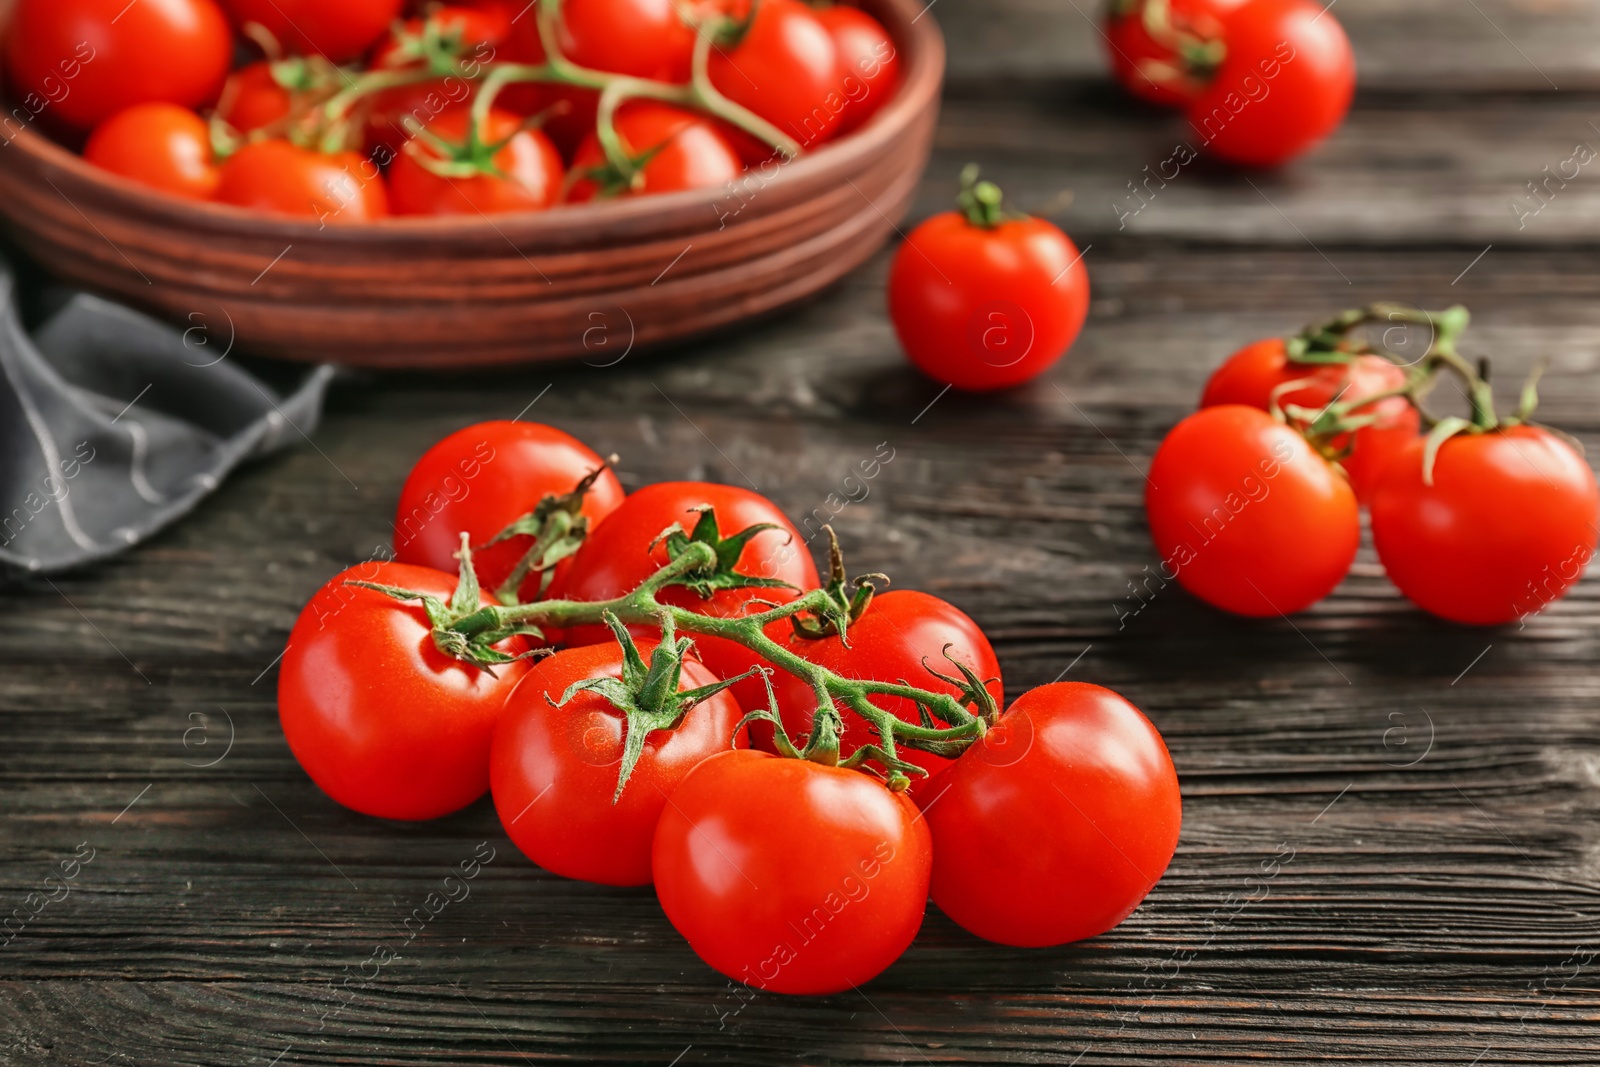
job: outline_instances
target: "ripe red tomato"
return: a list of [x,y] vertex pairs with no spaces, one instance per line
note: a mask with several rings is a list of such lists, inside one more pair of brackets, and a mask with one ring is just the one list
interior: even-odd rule
[[[1365,353],[1344,364],[1290,363],[1282,338],[1270,338],[1248,345],[1234,353],[1209,379],[1201,399],[1201,407],[1238,403],[1269,411],[1273,390],[1285,383],[1306,378],[1308,384],[1280,395],[1279,402],[1319,411],[1334,401],[1349,402],[1404,386],[1407,372],[1380,356]],[[1356,411],[1356,415],[1376,415],[1378,421],[1354,431],[1352,452],[1341,461],[1359,500],[1368,500],[1387,464],[1417,438],[1421,424],[1417,410],[1403,397],[1392,397]],[[1333,440],[1332,446],[1341,450],[1351,441],[1348,435]]]
[[985,391],[1009,387],[1034,378],[1056,362],[1074,342],[1088,313],[1089,281],[1075,244],[1053,224],[1038,218],[1005,219],[992,226],[976,224],[958,210],[931,217],[913,230],[894,258],[889,276],[888,307],[898,338],[911,362],[931,377],[964,390]]
[[988,940],[1020,947],[1052,946],[1096,936],[1118,925],[1139,905],[1169,865],[1179,838],[1182,814],[1177,774],[1159,732],[1135,707],[1110,689],[1065,681],[1027,691],[938,781],[924,810],[934,843],[932,895],[935,904],[964,929]]
[[[707,66],[710,81],[724,96],[750,110],[805,147],[814,147],[836,134],[847,102],[842,92],[846,70],[828,27],[801,0],[761,0],[742,38],[733,47],[713,49]],[[762,149],[759,159],[768,157],[771,151]]]
[[[746,750],[719,754],[698,765],[673,794],[657,825],[653,853],[654,882],[663,911],[701,959],[723,974],[755,988],[789,994],[824,994],[850,989],[878,975],[902,954],[918,932],[925,909],[932,858],[927,826],[908,797],[889,793],[879,782],[863,773]],[[1011,885],[987,883],[982,895],[986,901],[1013,891]]]
[[1438,448],[1431,486],[1423,477],[1424,442],[1419,438],[1393,462],[1370,501],[1372,528],[1377,551],[1390,579],[1414,604],[1442,618],[1472,625],[1494,625],[1525,617],[1564,595],[1578,581],[1595,549],[1600,502],[1595,476],[1584,459],[1554,433],[1533,425],[1517,425],[1490,432],[1455,436]]
[[[461,532],[468,533],[473,549],[474,570],[484,590],[495,591],[534,542],[532,537],[520,536],[479,549],[518,518],[533,511],[544,495],[568,495],[582,479],[605,464],[599,455],[571,436],[551,426],[517,421],[491,421],[464,427],[434,444],[414,465],[401,491],[394,527],[396,560],[449,572],[456,571]],[[586,494],[581,509],[592,530],[622,503],[625,494],[614,473],[606,468]],[[558,576],[568,561],[557,565]]]
[[[622,651],[615,642],[565,650],[538,662],[510,696],[494,738],[491,761],[491,785],[497,811],[508,835],[529,860],[561,876],[612,885],[645,885],[651,882],[651,849],[656,826],[669,796],[702,760],[730,748],[742,711],[726,689],[695,706],[676,730],[652,732],[620,798],[613,802],[623,755],[626,717],[602,696],[582,691],[561,707],[553,707],[574,683],[593,678],[622,676]],[[718,681],[701,663],[684,659],[680,691]],[[639,652],[647,664],[656,644],[639,642]]]
[[[494,100],[495,106],[529,116],[544,113],[542,129],[567,157],[594,127],[599,93],[595,90],[553,83],[524,82],[507,85]],[[530,65],[544,64],[546,56],[537,28],[536,9],[528,6],[526,0],[461,0],[466,7],[498,13],[511,23],[508,35],[494,46],[493,60]]]
[[[511,34],[513,13],[499,7],[479,8],[450,6],[433,9],[426,18],[408,19],[373,50],[371,68],[402,70],[422,67],[426,60],[415,44],[429,32],[454,41],[452,53],[463,72],[378,92],[372,95],[366,142],[371,150],[381,145],[394,153],[414,137],[417,129],[426,128],[449,138],[453,136],[434,126],[435,121],[466,106],[472,97],[473,83],[464,75],[499,57],[498,48]],[[530,8],[524,19],[531,24],[536,16]]]
[[[502,212],[543,210],[559,200],[565,167],[555,147],[540,130],[521,128],[522,119],[511,113],[493,108],[478,136],[486,146],[505,141],[504,147],[476,163],[480,172],[471,176],[446,176],[430,172],[418,157],[441,161],[445,155],[432,141],[415,140],[399,153],[388,175],[390,207],[396,215],[478,215]],[[465,146],[470,113],[464,106],[444,113],[429,128],[431,133],[452,145]]]
[[1162,560],[1161,578],[1176,580],[1196,596],[1219,608],[1247,616],[1271,616],[1301,611],[1329,593],[1347,574],[1359,543],[1359,506],[1346,476],[1317,454],[1299,433],[1259,410],[1239,405],[1208,407],[1184,419],[1165,437],[1150,467],[1145,496],[1150,531]]
[[[692,532],[700,516],[695,507],[713,506],[724,539],[756,524],[773,523],[778,529],[761,531],[749,540],[734,567],[739,573],[754,577],[777,579],[804,591],[818,587],[817,571],[802,538],[774,503],[753,492],[737,487],[698,482],[668,482],[649,485],[630,495],[584,542],[565,573],[558,575],[550,591],[551,598],[590,601],[608,600],[632,591],[669,560],[664,543],[649,547],[673,523]],[[760,609],[751,600],[787,601],[797,594],[782,588],[719,589],[709,600],[684,587],[664,589],[658,600],[715,617],[737,617]],[[729,678],[746,668],[749,653],[742,646],[723,638],[695,635],[697,656],[719,677]],[[582,645],[615,640],[609,628],[598,624],[571,628],[563,633],[567,644]],[[652,627],[634,627],[639,637],[657,637]]]
[[1355,62],[1349,41],[1336,19],[1317,0],[1253,0],[1223,15],[1226,56],[1215,76],[1190,103],[1186,116],[1203,143],[1222,159],[1249,166],[1274,167],[1303,152],[1332,132],[1342,121],[1350,105],[1355,85]]
[[1191,100],[1205,84],[1190,71],[1180,43],[1184,38],[1191,45],[1223,38],[1224,29],[1222,16],[1246,0],[1165,0],[1166,27],[1154,37],[1146,23],[1146,11],[1155,5],[1139,0],[1109,5],[1102,37],[1114,77],[1130,93],[1157,105],[1179,107]]
[[[376,561],[348,569],[327,583],[306,605],[293,627],[281,662],[278,696],[281,725],[293,754],[315,783],[336,802],[365,814],[392,819],[430,819],[456,811],[482,796],[488,790],[491,735],[505,700],[527,669],[521,661],[498,667],[495,675],[446,655],[435,646],[422,604],[400,602],[374,590],[344,585],[347,580],[368,581],[435,595],[448,602],[456,585],[453,576],[426,568]],[[520,638],[495,647],[511,654],[521,650]]]
[[843,72],[841,91],[846,101],[837,133],[841,135],[860,127],[893,96],[900,74],[900,59],[889,34],[876,19],[857,8],[835,3],[816,11],[817,17],[828,30],[838,51]]
[[292,107],[292,94],[276,79],[271,61],[258,61],[239,68],[228,79],[217,106],[218,116],[239,132],[247,133],[266,127],[287,117]]
[[148,103],[122,110],[96,127],[83,152],[89,162],[151,188],[193,199],[210,200],[217,190],[219,179],[207,123],[192,111],[174,104]]
[[677,0],[563,0],[558,38],[562,54],[578,66],[661,81],[686,82],[689,78],[695,31],[680,15]]
[[227,22],[214,0],[145,0],[131,4],[124,0],[18,0],[5,34],[5,62],[9,79],[24,104],[46,116],[48,120],[87,130],[124,108],[147,102],[165,102],[196,109],[213,103],[222,87],[231,62],[232,39]]
[[327,223],[350,224],[374,221],[390,214],[383,180],[369,159],[356,152],[322,153],[299,147],[284,139],[271,139],[244,145],[222,164],[217,199],[222,202],[267,213],[315,218]]
[[602,195],[635,195],[719,186],[737,178],[744,169],[738,155],[710,121],[694,112],[650,100],[636,99],[623,104],[616,112],[614,125],[625,148],[635,159],[653,153],[639,172],[636,185],[628,186],[625,176],[602,173],[602,181],[592,175],[607,170],[605,155],[595,134],[590,131],[576,151],[572,169],[576,176],[567,193],[568,202],[584,202]]
[[320,54],[336,63],[353,59],[365,52],[401,14],[402,0],[232,0],[223,0],[238,27],[253,22],[266,29],[285,48],[301,54]]

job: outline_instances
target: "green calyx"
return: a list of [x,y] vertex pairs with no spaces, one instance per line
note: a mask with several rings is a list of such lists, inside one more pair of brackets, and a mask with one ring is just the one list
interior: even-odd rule
[[782,580],[744,574],[735,569],[746,547],[755,536],[766,530],[782,530],[776,523],[757,523],[725,538],[721,536],[714,509],[706,504],[693,509],[700,515],[692,532],[685,531],[681,525],[676,523],[662,532],[651,544],[650,549],[664,542],[669,562],[683,559],[696,545],[710,547],[713,559],[710,565],[682,575],[674,582],[708,599],[719,591],[746,588],[795,588]]
[[844,646],[849,647],[848,628],[860,619],[870,606],[878,584],[889,585],[889,578],[882,574],[868,574],[851,580],[847,575],[839,542],[831,525],[824,525],[822,529],[828,537],[830,565],[829,579],[824,587],[827,599],[827,608],[811,616],[792,615],[790,620],[794,633],[802,639],[818,640],[837,635]]
[[576,553],[588,533],[587,518],[581,513],[584,499],[602,474],[616,463],[617,457],[613,455],[579,481],[571,492],[564,494],[546,494],[532,511],[516,519],[479,548],[495,545],[520,536],[534,537],[533,542],[507,577],[494,592],[495,598],[503,605],[520,604],[520,591],[530,574],[538,573],[540,580],[536,599],[542,598],[554,576],[554,565]]
[[437,77],[463,74],[461,61],[468,51],[464,25],[458,21],[448,21],[434,14],[424,19],[419,32],[412,32],[400,23],[392,34],[397,46],[388,56],[388,67],[403,67],[420,63],[431,74]]
[[1003,194],[999,187],[992,182],[980,179],[980,169],[977,163],[970,163],[960,172],[961,187],[958,197],[958,206],[970,224],[981,228],[994,229],[1004,222],[1025,219],[1026,215],[1006,211],[1003,206]]

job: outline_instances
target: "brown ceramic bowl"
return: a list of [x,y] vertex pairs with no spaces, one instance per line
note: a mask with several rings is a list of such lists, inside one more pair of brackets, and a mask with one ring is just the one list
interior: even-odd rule
[[902,61],[902,80],[895,96],[861,129],[781,167],[765,183],[752,173],[742,191],[701,190],[475,219],[394,219],[371,225],[328,226],[162,196],[108,174],[27,127],[0,149],[0,214],[16,242],[59,277],[194,328],[234,338],[241,350],[299,360],[327,360],[379,367],[446,367],[581,357],[594,364],[610,363],[632,348],[693,336],[790,304],[818,291],[864,261],[890,234],[907,207],[929,155],[944,65],[943,39],[921,0],[862,0],[890,31]]

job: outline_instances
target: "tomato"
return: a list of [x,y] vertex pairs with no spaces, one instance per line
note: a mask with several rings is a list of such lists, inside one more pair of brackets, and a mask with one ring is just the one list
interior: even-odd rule
[[10,83],[30,109],[41,110],[48,120],[87,130],[122,110],[140,103],[163,102],[196,109],[214,102],[223,85],[233,56],[229,25],[214,0],[90,0],[18,0],[5,34],[5,63]]
[[[847,678],[886,682],[904,681],[920,688],[956,696],[960,688],[932,675],[928,669],[957,678],[960,673],[945,655],[944,648],[983,679],[995,679],[987,687],[999,707],[1004,705],[999,665],[988,639],[968,616],[949,603],[923,592],[895,590],[876,595],[861,618],[847,629],[848,648],[835,636],[817,639],[800,636],[786,619],[769,626],[769,634],[792,652]],[[793,736],[810,732],[816,696],[807,683],[780,670],[772,678],[783,726]],[[840,705],[846,751],[862,744],[876,743],[876,737],[856,714]],[[921,724],[920,708],[913,702],[898,698],[874,697],[876,705],[908,723]],[[900,758],[926,768],[932,777],[952,761],[933,754],[907,748],[897,750]],[[746,708],[765,707],[764,685],[752,678],[735,690]],[[912,777],[912,798],[922,800],[931,778]]]
[[1594,551],[1600,503],[1594,472],[1575,450],[1550,431],[1531,425],[1514,425],[1496,431],[1455,436],[1439,447],[1429,486],[1423,475],[1424,442],[1419,438],[1393,462],[1370,501],[1372,529],[1378,553],[1390,579],[1409,600],[1430,613],[1461,624],[1492,625],[1524,618],[1564,595],[1578,581]]
[[858,8],[836,3],[816,11],[817,17],[828,30],[838,51],[843,72],[841,90],[846,102],[838,129],[840,135],[860,127],[892,97],[900,76],[900,59],[891,39],[881,23]]
[[96,127],[85,148],[84,155],[90,163],[152,188],[192,199],[209,200],[216,192],[219,179],[207,123],[189,109],[170,104],[148,103],[122,110]]
[[[817,571],[801,537],[775,504],[756,493],[737,487],[698,482],[665,482],[647,486],[630,495],[585,541],[565,574],[558,574],[550,598],[589,601],[608,600],[630,592],[668,561],[665,544],[650,544],[675,523],[692,532],[700,516],[695,509],[706,504],[713,508],[724,539],[756,524],[771,523],[779,527],[753,535],[740,554],[734,570],[747,576],[781,580],[803,591],[818,587]],[[761,610],[752,600],[784,602],[797,595],[790,589],[753,587],[717,590],[708,600],[684,587],[663,589],[657,600],[716,617],[735,617]],[[696,655],[719,677],[733,677],[748,666],[748,650],[725,638],[696,635]],[[609,628],[599,624],[571,628],[563,634],[568,644],[579,645],[615,640]],[[639,636],[655,637],[652,627],[636,627]]]
[[[725,975],[754,988],[789,994],[826,994],[857,987],[883,971],[903,953],[918,931],[925,911],[932,858],[927,827],[911,801],[863,773],[746,750],[721,753],[700,764],[675,791],[658,824],[653,847],[653,872],[658,898],[668,918],[702,960]],[[987,900],[1013,890],[990,883],[984,891]]]
[[389,215],[384,184],[370,161],[357,152],[322,153],[299,147],[284,139],[271,139],[244,145],[222,164],[217,199],[222,202],[267,213],[316,218],[325,223],[362,223]]
[[401,14],[402,0],[222,0],[238,26],[255,23],[266,29],[279,43],[295,53],[321,54],[336,64],[353,59],[365,52]]
[[478,150],[476,157],[466,143],[470,114],[468,108],[456,108],[438,117],[429,132],[462,150],[461,157],[478,172],[470,175],[448,176],[433,173],[419,160],[422,156],[439,162],[445,155],[433,142],[417,139],[400,152],[388,174],[390,205],[395,214],[475,216],[499,212],[543,210],[559,200],[565,167],[554,145],[539,129],[521,129],[522,119],[509,112],[492,109],[478,138],[485,144],[506,143],[497,151]]
[[[586,679],[622,676],[622,651],[615,642],[565,650],[538,662],[511,695],[494,738],[491,762],[491,785],[496,807],[508,835],[531,861],[561,876],[612,885],[645,885],[651,882],[651,849],[656,826],[669,796],[702,760],[730,748],[742,711],[733,696],[725,690],[696,705],[676,729],[653,731],[619,798],[614,801],[623,755],[626,717],[601,695],[585,690],[557,708],[569,686]],[[714,684],[717,680],[701,663],[685,658],[679,690]],[[647,664],[656,645],[641,641],[639,651]]]
[[691,111],[649,100],[637,99],[626,102],[616,112],[614,125],[625,148],[633,158],[649,157],[630,184],[628,176],[611,173],[596,134],[590,131],[578,148],[573,163],[574,180],[567,193],[567,201],[583,202],[605,195],[634,195],[718,186],[738,178],[744,167],[735,151],[710,121]]
[[1086,683],[1060,682],[1029,690],[935,782],[932,798],[924,809],[934,845],[932,901],[961,927],[984,939],[1018,947],[1052,946],[1095,936],[1115,927],[1134,911],[1168,867],[1178,842],[1182,813],[1177,774],[1160,734],[1139,710],[1113,691]]
[[[713,49],[708,62],[708,75],[713,86],[727,98],[747,108],[805,147],[813,147],[836,134],[847,101],[842,92],[847,70],[827,26],[801,0],[761,0],[741,39],[733,47]],[[770,150],[762,150],[760,159],[771,155]]]
[[[1350,402],[1405,386],[1406,371],[1378,355],[1362,354],[1343,364],[1290,362],[1282,338],[1270,338],[1248,345],[1233,354],[1209,379],[1201,399],[1201,407],[1238,403],[1268,411],[1276,388],[1294,380],[1307,380],[1306,386],[1287,391],[1278,397],[1280,406],[1290,404],[1319,411],[1336,400]],[[1417,411],[1404,397],[1395,396],[1352,412],[1358,416],[1375,415],[1378,421],[1332,441],[1334,448],[1352,447],[1349,455],[1340,460],[1360,501],[1369,498],[1387,464],[1417,438],[1421,422]]]
[[274,72],[274,63],[267,61],[258,61],[239,68],[229,77],[217,107],[218,116],[240,133],[248,133],[271,125],[289,117],[293,100],[290,91],[279,82]]
[[[343,584],[348,580],[368,581],[428,593],[449,601],[456,579],[444,572],[396,563],[373,562],[348,569],[323,586],[302,611],[293,628],[281,663],[278,694],[280,722],[293,754],[318,787],[338,803],[365,814],[392,819],[421,820],[445,815],[471,803],[488,791],[491,736],[505,700],[527,669],[522,660],[498,667],[495,674],[447,656],[436,647],[421,603],[398,601],[377,591]],[[496,648],[514,654],[521,646],[507,641]]]
[[[551,83],[523,82],[507,85],[494,100],[495,106],[529,116],[544,114],[542,129],[567,157],[573,150],[594,127],[599,91],[574,86]],[[495,45],[493,60],[530,65],[543,64],[547,58],[537,28],[536,9],[528,5],[527,0],[465,0],[465,6],[496,13],[509,20],[510,30],[504,40]]]
[[1184,419],[1164,438],[1148,473],[1145,497],[1150,530],[1161,559],[1160,578],[1176,580],[1193,594],[1215,606],[1246,616],[1271,616],[1301,611],[1332,591],[1349,570],[1359,543],[1359,505],[1345,475],[1320,456],[1298,432],[1256,409],[1234,404],[1206,408]]
[[[466,531],[473,546],[474,570],[484,590],[497,590],[533,543],[531,536],[518,536],[491,546],[486,543],[517,519],[533,511],[544,496],[569,494],[583,478],[606,465],[600,456],[572,436],[550,426],[518,421],[490,421],[465,427],[436,442],[414,465],[402,488],[394,523],[396,560],[446,571],[456,569],[461,533]],[[623,502],[624,492],[614,473],[607,467],[584,496],[581,512],[592,529]],[[558,564],[557,576],[567,564]]]
[[[367,142],[370,149],[382,145],[393,153],[414,137],[417,129],[428,128],[447,136],[456,136],[464,129],[458,121],[455,133],[446,135],[432,124],[444,115],[465,107],[472,94],[472,82],[465,76],[498,57],[497,48],[512,34],[512,13],[502,8],[449,7],[436,8],[426,17],[406,20],[373,50],[372,69],[415,69],[429,62],[453,62],[460,72],[373,93],[368,120]],[[421,43],[430,35],[449,44],[444,56],[427,56]],[[526,22],[534,22],[534,10],[528,10]]]
[[688,82],[696,30],[680,16],[678,0],[563,0],[558,38],[562,54],[578,66],[661,81]]
[[[1156,105],[1180,107],[1193,98],[1204,85],[1203,76],[1210,71],[1196,70],[1185,49],[1203,50],[1206,42],[1221,41],[1224,31],[1222,16],[1246,0],[1168,0],[1160,6],[1143,0],[1110,4],[1102,35],[1114,78],[1130,93]],[[1152,35],[1147,13],[1156,14],[1156,33]]]
[[1186,116],[1204,145],[1222,159],[1247,166],[1266,167],[1280,165],[1323,139],[1341,123],[1351,103],[1355,85],[1355,62],[1349,41],[1336,19],[1316,0],[1253,0],[1223,15],[1226,56],[1214,77],[1190,103]]
[[984,391],[1010,387],[1038,376],[1064,355],[1079,333],[1089,309],[1089,281],[1076,246],[1064,233],[1046,220],[1028,217],[979,222],[977,216],[954,211],[933,216],[915,228],[895,255],[889,275],[888,308],[896,333],[910,361],[929,376],[963,390]]

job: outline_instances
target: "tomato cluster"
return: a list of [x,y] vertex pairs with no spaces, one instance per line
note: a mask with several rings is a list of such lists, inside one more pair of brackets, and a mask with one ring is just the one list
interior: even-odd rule
[[[453,4],[399,0],[168,0],[130,5],[116,0],[20,0],[3,46],[10,88],[43,123],[70,140],[86,136],[84,157],[115,174],[173,195],[337,223],[363,223],[394,215],[470,215],[546,209],[560,203],[725,185],[753,166],[810,149],[862,125],[895,94],[900,60],[885,28],[859,8],[813,8],[798,0],[460,0]],[[236,52],[248,49],[260,57],[231,70]]]
[[741,488],[695,482],[657,483],[626,495],[607,461],[562,431],[520,421],[473,425],[440,441],[415,464],[400,497],[393,556],[356,566],[329,580],[300,613],[281,661],[279,716],[292,753],[324,793],[358,812],[389,819],[433,819],[490,793],[507,835],[534,863],[561,876],[616,886],[653,884],[665,914],[707,964],[750,987],[790,993],[839,992],[875,977],[911,945],[929,899],[975,935],[1010,945],[1042,947],[1094,936],[1116,926],[1142,902],[1175,853],[1182,815],[1176,773],[1160,734],[1138,710],[1112,691],[1084,683],[1054,683],[1026,692],[1004,712],[999,663],[983,630],[955,606],[921,591],[876,592],[882,576],[849,579],[830,529],[830,574],[821,578],[797,529],[768,498]]
[[[1582,574],[1600,536],[1600,489],[1581,453],[1558,433],[1529,421],[1537,398],[1530,380],[1516,415],[1497,417],[1486,374],[1461,358],[1454,345],[1467,320],[1464,308],[1437,314],[1377,305],[1340,316],[1289,339],[1266,339],[1241,348],[1210,377],[1199,410],[1179,423],[1162,442],[1149,471],[1145,502],[1151,533],[1162,559],[1162,574],[1218,608],[1249,616],[1286,615],[1307,608],[1333,590],[1349,571],[1360,542],[1360,505],[1367,504],[1377,552],[1389,577],[1407,598],[1428,612],[1460,624],[1493,625],[1524,619],[1564,595]],[[1372,323],[1420,326],[1432,332],[1427,353],[1405,365],[1357,338],[1357,328]],[[1431,418],[1422,410],[1421,399],[1441,370],[1459,376],[1471,401],[1470,417]]]

